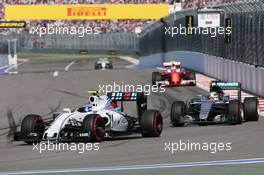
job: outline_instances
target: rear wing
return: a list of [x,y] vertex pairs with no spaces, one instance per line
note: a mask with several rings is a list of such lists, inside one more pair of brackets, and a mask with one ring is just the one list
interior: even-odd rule
[[108,98],[109,98],[113,101],[136,101],[141,99],[144,94],[143,93],[133,92],[111,92],[107,93]]
[[210,88],[210,92],[212,91],[213,87],[217,86],[219,87],[223,90],[236,90],[238,94],[237,93],[238,97],[238,98],[241,102],[241,83],[239,82],[234,81],[230,82],[216,81],[211,81]]
[[126,101],[135,101],[137,104],[138,116],[141,116],[143,112],[147,109],[147,97],[144,93],[140,92],[110,92],[108,93],[107,94],[108,98],[115,102],[120,101],[121,103],[121,109],[123,112],[123,102]]

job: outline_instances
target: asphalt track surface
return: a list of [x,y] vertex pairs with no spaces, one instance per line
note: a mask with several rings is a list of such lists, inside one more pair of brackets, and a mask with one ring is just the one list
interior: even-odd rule
[[[152,69],[136,70],[125,69],[130,63],[118,59],[114,61],[115,70],[93,71],[93,64],[95,59],[88,60],[67,60],[50,63],[44,61],[40,62],[30,61],[20,66],[18,69],[19,74],[1,76],[0,81],[1,89],[0,94],[1,98],[0,105],[0,172],[19,170],[35,170],[83,168],[92,167],[104,167],[132,165],[158,164],[184,162],[191,162],[240,159],[259,158],[264,157],[264,141],[263,137],[264,129],[263,125],[264,121],[261,117],[259,122],[251,122],[233,126],[219,125],[201,127],[197,126],[190,126],[178,128],[173,128],[169,122],[170,106],[174,100],[186,100],[200,94],[208,94],[205,91],[197,87],[185,87],[167,88],[165,93],[159,94],[151,94],[148,99],[150,109],[159,109],[162,113],[164,120],[164,127],[161,137],[157,138],[143,138],[139,135],[131,136],[120,139],[101,142],[99,151],[85,151],[82,155],[76,151],[46,151],[41,154],[36,151],[32,151],[33,147],[22,142],[11,143],[14,130],[20,130],[19,125],[24,116],[29,113],[36,113],[41,115],[45,118],[49,118],[51,113],[55,111],[61,111],[63,107],[75,108],[82,104],[87,102],[88,93],[85,92],[90,89],[98,89],[98,85],[113,84],[114,80],[117,84],[148,85],[151,84],[151,75]],[[103,172],[81,172],[77,174],[182,174],[214,174],[218,175],[227,174],[263,174],[264,163],[260,164],[236,165],[178,168],[172,168],[141,170],[135,170]],[[169,150],[165,151],[165,143],[179,143],[180,140],[184,142],[209,143],[215,142],[232,143],[232,150],[228,151],[218,151],[214,154],[209,151],[176,151],[172,154]],[[132,116],[135,112],[133,105],[126,110]],[[76,61],[67,72],[63,69],[73,61]],[[54,76],[54,71],[58,71],[58,76]]]

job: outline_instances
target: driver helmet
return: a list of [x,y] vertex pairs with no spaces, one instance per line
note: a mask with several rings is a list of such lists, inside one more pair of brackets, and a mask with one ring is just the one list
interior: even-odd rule
[[219,94],[216,92],[210,92],[210,98],[214,100],[219,100]]
[[221,100],[223,96],[224,93],[222,89],[218,86],[213,86],[211,89],[210,94],[210,98],[211,98],[215,100]]

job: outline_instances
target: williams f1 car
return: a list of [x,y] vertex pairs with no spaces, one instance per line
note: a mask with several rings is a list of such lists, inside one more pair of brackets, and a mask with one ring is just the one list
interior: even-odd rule
[[184,85],[195,86],[196,84],[196,77],[195,72],[192,72],[182,67],[180,62],[176,62],[172,61],[173,62],[167,62],[163,63],[163,68],[159,68],[163,71],[159,72],[153,72],[152,75],[152,82],[153,86],[155,84],[169,86],[179,86]]
[[94,64],[95,69],[103,69],[101,70],[109,69],[113,69],[113,66],[112,61],[111,61],[107,58],[99,58],[99,60],[95,62],[95,66]]
[[[238,82],[228,82],[212,81],[210,87],[210,96],[204,96],[200,95],[195,98],[189,100],[188,99],[186,103],[182,101],[176,101],[172,104],[171,111],[171,122],[173,126],[183,126],[187,123],[196,123],[201,125],[226,123],[233,124],[240,124],[244,121],[257,121],[259,117],[258,110],[258,99],[255,97],[245,97],[243,104],[241,101],[241,84]],[[237,91],[237,99],[231,99],[230,95],[224,91]]]
[[[162,131],[163,125],[162,117],[159,111],[155,110],[147,110],[147,98],[143,93],[129,92],[115,92],[100,96],[97,93],[97,91],[93,91],[88,103],[72,111],[69,109],[64,109],[65,111],[60,113],[56,113],[53,120],[49,122],[44,122],[40,115],[32,114],[28,115],[23,119],[20,132],[16,132],[14,136],[14,141],[24,141],[28,144],[42,141],[43,140],[58,141],[67,142],[65,141],[88,142],[99,142],[107,138],[117,138],[115,137],[138,133],[145,137],[159,137]],[[138,117],[132,117],[123,112],[123,101],[136,101]]]

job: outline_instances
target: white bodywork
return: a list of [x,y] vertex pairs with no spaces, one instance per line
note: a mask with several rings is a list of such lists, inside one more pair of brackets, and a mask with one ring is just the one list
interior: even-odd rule
[[107,121],[105,125],[105,127],[109,128],[112,131],[118,131],[122,132],[127,131],[128,126],[128,122],[124,116],[125,116],[125,114],[117,109],[118,108],[111,108],[111,100],[109,100],[107,96],[91,96],[89,100],[89,103],[82,107],[86,107],[90,109],[86,112],[81,112],[77,110],[81,108],[78,108],[72,112],[67,109],[63,112],[59,114],[57,118],[52,122],[50,127],[46,130],[43,136],[43,140],[55,140],[59,139],[59,134],[61,130],[65,127],[65,125],[71,123],[69,122],[82,123],[83,119],[89,114],[98,114],[102,117]]
[[107,65],[110,64],[110,60],[109,62],[108,58],[99,58],[99,59],[96,63],[98,66],[100,64],[103,70],[105,70]]

